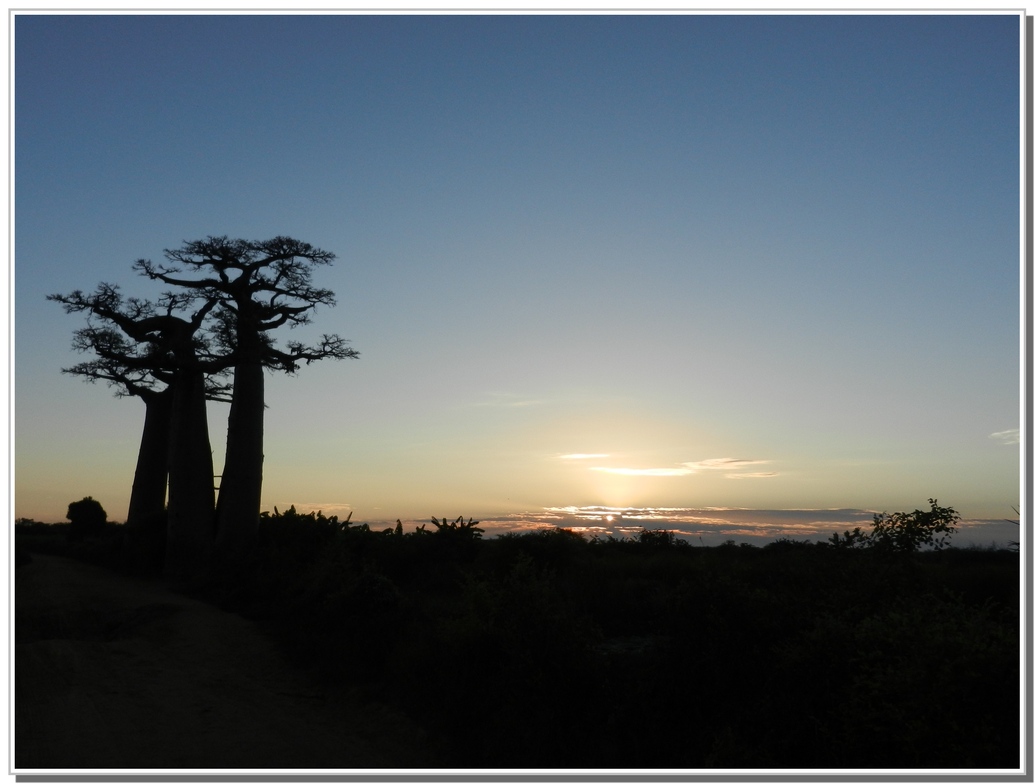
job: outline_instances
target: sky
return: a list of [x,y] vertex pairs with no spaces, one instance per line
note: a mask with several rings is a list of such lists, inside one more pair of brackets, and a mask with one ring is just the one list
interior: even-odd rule
[[[474,515],[495,531],[570,524],[601,531],[670,526],[702,541],[759,536],[809,535],[866,524],[874,511],[926,508],[929,497],[975,521],[1009,519],[1020,502],[1020,14],[940,15],[665,14],[509,15],[54,15],[16,14],[14,32],[14,515],[62,521],[70,501],[93,495],[115,521],[125,519],[144,410],[142,402],[60,371],[87,358],[71,351],[72,332],[86,322],[45,297],[110,282],[145,298],[163,290],[132,272],[133,262],[208,236],[256,239],[287,235],[333,252],[337,261],[314,272],[314,283],[335,291],[338,303],[280,341],[339,333],[361,357],[267,377],[263,510],[291,506],[373,523]],[[227,405],[209,403],[216,471],[225,447]],[[1016,525],[973,525],[972,535],[1017,539]]]

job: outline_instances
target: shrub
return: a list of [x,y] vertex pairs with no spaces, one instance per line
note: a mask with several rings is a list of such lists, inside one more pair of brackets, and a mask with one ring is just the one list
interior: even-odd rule
[[68,538],[75,540],[80,540],[87,536],[92,536],[103,532],[107,518],[107,514],[99,502],[89,496],[78,501],[70,503],[66,515],[71,524]]
[[870,537],[875,546],[902,552],[913,552],[925,545],[939,550],[946,546],[960,519],[960,515],[950,507],[938,507],[936,499],[928,499],[931,506],[931,511],[915,510],[909,513],[883,513],[874,516],[873,528]]
[[278,560],[301,565],[311,563],[320,551],[339,532],[349,527],[348,519],[343,523],[339,522],[337,516],[325,517],[321,511],[316,511],[305,514],[299,513],[293,505],[282,514],[276,506],[273,513],[261,512],[259,524],[259,537],[262,544],[266,549],[276,554]]
[[845,531],[843,537],[836,533],[830,537],[829,542],[833,547],[840,549],[849,549],[866,547],[871,544],[868,533],[862,531],[860,527],[857,527],[851,531]]
[[675,547],[678,543],[674,532],[663,529],[653,530],[642,528],[636,535],[636,539],[641,546],[651,549],[665,549]]
[[[484,530],[477,527],[479,521],[474,521],[473,518],[469,518],[465,521],[462,515],[453,521],[448,521],[445,517],[440,521],[432,515],[431,522],[435,527],[438,534],[444,536],[452,536],[464,538],[480,538]],[[424,530],[422,525],[419,530]]]
[[874,515],[871,532],[867,533],[857,527],[851,532],[845,531],[843,538],[835,533],[830,539],[830,544],[842,549],[847,548],[865,547],[894,552],[914,552],[926,546],[938,551],[947,546],[952,535],[956,531],[960,516],[952,507],[938,507],[936,499],[927,499],[931,505],[930,512],[917,509],[912,512],[879,513]]

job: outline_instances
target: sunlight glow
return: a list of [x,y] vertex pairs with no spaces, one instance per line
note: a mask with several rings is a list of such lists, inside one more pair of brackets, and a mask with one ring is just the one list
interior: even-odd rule
[[598,467],[594,466],[590,470],[598,471],[607,473],[631,476],[685,476],[695,472],[686,468],[643,468],[645,469],[628,468]]

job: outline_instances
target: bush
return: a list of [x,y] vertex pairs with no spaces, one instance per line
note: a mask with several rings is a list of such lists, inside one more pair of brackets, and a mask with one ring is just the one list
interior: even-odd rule
[[960,515],[950,507],[938,507],[936,499],[927,499],[931,506],[930,512],[917,509],[909,513],[899,512],[874,514],[871,532],[865,533],[858,527],[851,532],[845,531],[843,538],[836,533],[830,538],[829,543],[840,549],[864,547],[893,552],[914,552],[926,546],[936,550],[946,547],[960,520]]
[[683,543],[677,540],[674,532],[662,529],[654,530],[642,528],[635,536],[637,542],[645,548],[656,550],[671,548]]
[[89,496],[78,501],[70,503],[66,515],[71,524],[69,534],[69,538],[73,540],[80,540],[88,536],[93,536],[103,532],[107,518],[107,514],[99,502]]
[[[469,518],[465,521],[462,515],[453,521],[448,521],[445,517],[440,521],[432,515],[431,522],[436,527],[436,533],[442,536],[451,536],[459,538],[480,538],[484,530],[477,527],[479,521],[474,521],[473,518]],[[422,525],[419,530],[424,531],[424,526]]]
[[960,519],[960,515],[950,507],[938,507],[936,499],[928,499],[932,509],[926,512],[918,509],[910,513],[897,512],[892,514],[884,513],[874,516],[873,528],[870,537],[875,546],[902,552],[914,552],[924,545],[939,550],[946,546]]

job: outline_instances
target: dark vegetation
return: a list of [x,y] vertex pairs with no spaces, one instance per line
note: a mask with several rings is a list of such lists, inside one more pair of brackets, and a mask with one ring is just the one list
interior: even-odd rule
[[69,532],[69,538],[73,540],[82,540],[88,536],[100,534],[104,530],[107,519],[107,514],[100,503],[91,497],[88,496],[80,500],[69,504],[66,518],[70,521]]
[[[1019,766],[1019,555],[1009,550],[918,547],[909,537],[893,537],[880,546],[882,524],[952,525],[953,511],[931,502],[933,512],[877,518],[873,531],[813,544],[784,539],[764,546],[691,547],[671,532],[644,530],[630,540],[592,539],[561,529],[483,539],[475,521],[438,519],[406,534],[400,525],[382,531],[294,508],[261,515],[254,545],[227,567],[184,586],[211,601],[259,620],[281,641],[290,657],[328,685],[400,708],[423,728],[438,751],[427,767],[690,768],[1013,768]],[[22,521],[17,540],[77,553],[115,565],[122,545],[119,525],[86,542],[65,542],[54,527]]]

